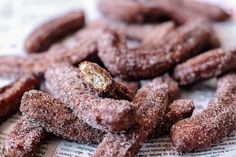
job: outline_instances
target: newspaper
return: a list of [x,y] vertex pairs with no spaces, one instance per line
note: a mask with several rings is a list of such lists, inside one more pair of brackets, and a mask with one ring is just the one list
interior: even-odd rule
[[[86,11],[87,19],[92,20],[97,18],[100,16],[96,9],[96,0],[59,0],[55,1],[49,0],[0,0],[0,55],[25,55],[23,48],[24,39],[33,28],[46,20],[70,10],[82,8]],[[83,157],[90,156],[96,150],[96,145],[83,145],[73,142],[60,139],[53,136],[48,136],[44,142],[36,156],[41,157]],[[183,89],[181,96],[183,98],[189,98],[193,99],[196,106],[195,115],[205,108],[206,108],[209,101],[213,97],[216,85],[216,80],[212,79],[212,80],[201,83],[187,89]],[[180,156],[172,149],[171,144],[170,137],[166,136],[147,141],[143,146],[137,156],[144,157],[158,156],[169,157],[176,157]],[[236,156],[236,133],[226,138],[216,145],[208,149],[182,155],[185,157],[213,157],[217,156],[234,157]],[[232,21],[224,23],[216,24],[215,27],[222,42],[224,47],[228,47],[234,45],[236,33],[235,29],[236,23],[233,19]],[[7,121],[0,125],[0,151],[2,148],[2,143],[16,123],[21,118],[20,113],[17,114],[8,119]],[[227,0],[223,1],[219,0],[209,0],[212,2],[224,6],[232,11],[236,8],[236,4],[234,0]],[[0,80],[0,86],[7,85],[10,81],[8,80]],[[0,157],[3,155],[0,152]]]

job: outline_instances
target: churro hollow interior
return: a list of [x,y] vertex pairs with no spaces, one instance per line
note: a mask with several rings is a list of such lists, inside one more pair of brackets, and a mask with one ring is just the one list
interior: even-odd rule
[[80,64],[80,68],[79,66],[82,75],[85,81],[93,86],[94,88],[99,89],[107,89],[108,86],[112,84],[112,80],[109,75],[106,75],[103,71],[103,69],[99,68],[96,67],[91,64],[86,64],[86,63],[84,64]]

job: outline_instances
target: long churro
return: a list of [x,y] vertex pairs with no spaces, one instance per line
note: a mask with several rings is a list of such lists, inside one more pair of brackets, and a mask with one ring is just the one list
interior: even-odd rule
[[36,53],[40,52],[45,51],[57,40],[74,31],[75,31],[83,26],[85,21],[83,12],[81,11],[73,11],[64,15],[51,20],[41,25],[34,30],[26,39],[25,44],[25,48],[27,52],[32,53]]
[[167,43],[155,50],[132,50],[128,49],[124,44],[124,37],[117,33],[118,32],[110,31],[104,32],[101,36],[101,40],[99,40],[99,50],[98,54],[101,59],[110,72],[114,75],[117,75],[126,79],[132,80],[133,79],[145,79],[157,76],[162,74],[174,67],[177,64],[184,61],[189,58],[203,51],[219,46],[218,41],[213,38],[212,33],[212,28],[207,22],[203,25],[201,20],[199,21],[191,22],[182,26],[172,33],[171,33],[164,39]]
[[125,100],[117,100],[106,98],[101,98],[97,96],[98,94],[83,83],[83,82],[79,77],[78,71],[77,69],[67,65],[55,65],[47,70],[45,77],[46,79],[46,87],[50,93],[64,102],[68,107],[72,109],[75,115],[77,116],[85,122],[95,128],[98,128],[102,130],[109,131],[117,131],[125,129],[133,122],[132,119],[134,115],[134,111],[133,107],[131,103]]
[[168,105],[174,98],[173,96],[177,95],[178,91],[173,89],[173,85],[178,90],[178,86],[173,80],[166,76],[159,78],[155,79],[138,90],[137,94],[135,96],[133,101],[137,110],[136,122],[133,127],[126,131],[118,133],[111,134],[111,133],[107,134],[103,140],[99,145],[93,156],[96,157],[102,156],[105,157],[117,156],[121,157],[126,156],[128,157],[135,156],[144,142],[152,132],[156,125],[156,124],[161,122],[164,117]]
[[98,7],[103,14],[104,15],[110,18],[127,22],[137,22],[156,21],[160,21],[168,19],[171,19],[180,24],[185,23],[194,19],[203,18],[212,21],[224,21],[229,19],[230,15],[221,8],[217,6],[210,4],[197,1],[179,0],[148,0],[150,1],[142,0],[124,0],[120,1],[112,2],[108,0],[100,0]]
[[174,70],[174,74],[173,74],[175,79],[178,80],[181,85],[187,85],[193,83],[213,77],[218,76],[223,73],[225,72],[236,68],[236,62],[235,64],[236,56],[236,50],[235,48],[225,49],[221,48],[219,49],[211,50],[207,52],[190,59],[183,63],[176,66]]
[[45,129],[45,130],[65,139],[76,141],[80,143],[94,143],[94,144],[98,143],[102,140],[104,133],[99,130],[91,128],[91,127],[84,123],[73,114],[70,109],[65,106],[65,104],[49,95],[45,93],[36,90],[32,90],[25,93],[22,98],[20,110],[21,110],[22,114],[32,119],[36,123]]
[[231,134],[235,130],[236,126],[236,94],[235,96],[236,90],[236,82],[235,84],[236,75],[235,73],[227,74],[219,79],[215,98],[209,103],[208,108],[199,114],[195,116],[181,121],[177,123],[172,127],[171,132],[172,141],[173,145],[177,151],[181,153],[194,151],[200,149],[209,147],[213,144],[217,143],[223,138]]

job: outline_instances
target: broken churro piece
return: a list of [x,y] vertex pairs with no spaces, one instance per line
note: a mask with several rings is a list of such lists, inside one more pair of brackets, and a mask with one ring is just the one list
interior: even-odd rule
[[6,157],[29,157],[34,156],[39,147],[41,142],[45,136],[46,134],[45,130],[37,124],[33,123],[32,123],[25,117],[21,119],[12,130],[4,142],[3,147],[3,155]]
[[174,67],[178,63],[182,62],[191,57],[206,50],[219,46],[217,42],[212,37],[212,28],[207,22],[203,25],[201,20],[192,22],[191,22],[180,27],[175,31],[167,36],[164,40],[166,40],[166,44],[162,44],[158,49],[150,50],[143,49],[133,50],[129,49],[123,44],[124,37],[120,34],[116,32],[112,31],[107,31],[102,34],[98,44],[99,50],[98,54],[101,59],[106,67],[111,73],[112,75],[116,75],[129,80],[142,79],[146,79],[154,77],[162,74]]
[[162,135],[169,133],[172,126],[173,125],[177,122],[183,119],[188,118],[192,115],[194,109],[194,105],[192,100],[184,99],[178,99],[171,103],[167,109],[165,116],[162,122],[157,124],[156,127],[153,132],[151,136],[151,138],[157,138],[161,136]]
[[87,63],[86,61],[79,64],[79,75],[83,82],[87,85],[89,85],[92,89],[96,91],[97,94],[98,92],[100,96],[104,96],[113,98],[118,99],[123,99],[132,100],[132,99],[134,95],[131,91],[121,84],[117,83],[111,76],[109,72],[102,68],[98,65],[96,63],[88,62]]
[[65,139],[76,141],[80,143],[92,143],[94,144],[98,143],[102,140],[104,133],[96,129],[91,128],[91,127],[84,123],[73,114],[69,108],[65,107],[65,104],[64,104],[58,100],[47,94],[36,90],[32,90],[25,93],[22,98],[20,110],[21,110],[22,114],[30,118],[37,124],[44,128],[45,130]]
[[4,121],[5,120],[12,114],[15,112],[16,112],[20,105],[20,101],[23,94],[27,91],[36,88],[39,84],[39,82],[34,76],[28,75],[17,80],[9,85],[4,87],[1,89],[0,90],[0,122]]
[[56,18],[45,23],[41,25],[32,32],[27,38],[25,42],[25,48],[27,52],[32,53],[36,53],[40,52],[45,51],[57,40],[74,31],[75,31],[80,28],[84,25],[84,15],[82,11],[73,11],[61,16]]
[[171,96],[177,95],[178,90],[171,89],[175,83],[176,89],[177,89],[178,85],[170,78],[166,76],[154,79],[153,81],[145,85],[140,89],[138,91],[133,100],[134,103],[137,110],[136,123],[128,130],[123,132],[110,134],[112,133],[107,134],[103,140],[98,146],[93,156],[98,157],[102,156],[105,157],[110,157],[114,156],[125,157],[129,156],[130,157],[135,156],[138,152],[140,148],[145,141],[152,132],[156,125],[156,124],[161,122],[165,114],[168,105],[174,98]]
[[45,77],[46,81],[46,87],[49,92],[50,93],[59,99],[71,108],[76,116],[85,122],[93,127],[106,131],[119,131],[125,129],[129,127],[133,121],[134,111],[132,103],[125,100],[116,100],[107,98],[103,98],[99,97],[97,92],[86,86],[83,82],[79,77],[78,70],[68,65],[55,65],[47,70]]
[[236,90],[236,85],[235,81],[236,77],[236,73],[230,73],[223,76],[219,79],[215,98],[209,103],[208,108],[199,114],[190,118],[182,120],[177,123],[172,127],[171,131],[172,143],[175,148],[179,153],[190,152],[200,149],[207,148],[214,144],[218,143],[222,138],[229,136],[232,132],[236,130],[236,94],[235,96]]
[[175,79],[178,80],[181,85],[187,85],[193,83],[213,77],[218,76],[223,73],[232,69],[236,69],[236,61],[235,63],[236,57],[236,48],[225,49],[221,48],[219,49],[214,49],[190,59],[183,63],[176,66],[176,67],[173,74]]

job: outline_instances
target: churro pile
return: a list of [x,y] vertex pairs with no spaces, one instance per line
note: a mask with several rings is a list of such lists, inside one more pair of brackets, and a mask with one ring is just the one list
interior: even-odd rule
[[[236,62],[236,47],[226,48],[221,48],[221,44],[212,26],[213,22],[222,22],[229,19],[230,15],[220,7],[198,1],[182,0],[100,0],[97,6],[105,18],[87,23],[83,10],[73,11],[50,20],[39,26],[29,34],[25,41],[25,50],[28,54],[24,56],[0,56],[0,77],[8,79],[16,79],[13,83],[0,89],[0,122],[5,120],[19,109],[23,116],[5,140],[2,152],[5,157],[25,157],[34,156],[42,142],[49,133],[64,139],[74,141],[83,144],[99,144],[92,157],[133,157],[138,153],[142,145],[146,140],[159,137],[167,134],[171,136],[173,148],[179,153],[186,153],[210,147],[236,130]],[[217,89],[214,99],[209,102],[208,108],[196,115],[192,116],[194,105],[192,100],[180,98],[181,86],[190,86],[196,83],[214,77],[218,79]],[[147,80],[144,84],[142,80]],[[132,45],[133,40],[136,44]]]

